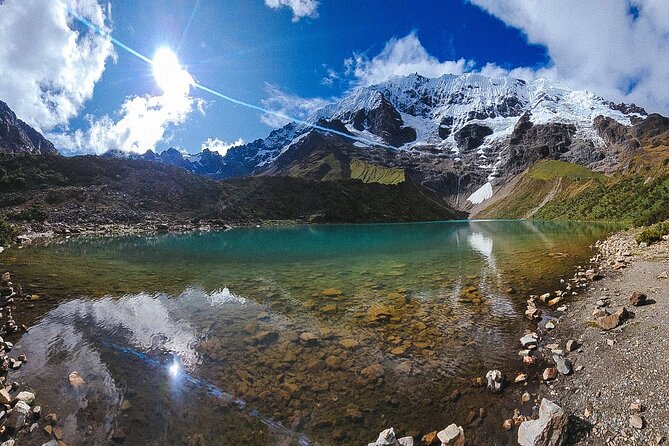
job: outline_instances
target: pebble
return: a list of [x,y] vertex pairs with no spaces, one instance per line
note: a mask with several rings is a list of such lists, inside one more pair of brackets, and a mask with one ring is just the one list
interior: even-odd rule
[[629,416],[629,422],[630,424],[633,428],[638,429],[642,429],[644,426],[644,420],[640,415],[634,414]]

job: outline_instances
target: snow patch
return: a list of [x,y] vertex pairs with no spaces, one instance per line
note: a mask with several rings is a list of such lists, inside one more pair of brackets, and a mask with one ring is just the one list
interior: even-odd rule
[[489,181],[481,187],[467,198],[467,201],[469,201],[473,204],[479,204],[487,200],[493,196],[493,192],[492,185]]

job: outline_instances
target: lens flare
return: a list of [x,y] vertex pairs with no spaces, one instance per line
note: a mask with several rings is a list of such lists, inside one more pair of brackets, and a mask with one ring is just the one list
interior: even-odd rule
[[175,361],[170,365],[168,370],[170,375],[173,377],[175,377],[179,374],[180,370],[180,368],[179,364]]
[[289,116],[283,113],[261,107],[232,97],[194,81],[193,77],[180,65],[175,53],[168,48],[160,48],[152,60],[115,38],[108,32],[100,28],[78,14],[71,7],[68,12],[72,17],[99,35],[109,40],[122,49],[153,66],[153,72],[157,83],[164,92],[166,96],[176,99],[187,96],[191,86],[216,96],[229,102],[278,117],[311,128],[339,136],[373,147],[381,147],[393,150],[397,148],[379,141],[375,141],[361,136],[356,136],[309,122],[299,118]]
[[192,76],[186,71],[180,63],[175,53],[170,49],[166,47],[162,47],[157,50],[151,62],[153,75],[156,82],[166,95],[184,95],[188,94],[190,88],[194,83]]

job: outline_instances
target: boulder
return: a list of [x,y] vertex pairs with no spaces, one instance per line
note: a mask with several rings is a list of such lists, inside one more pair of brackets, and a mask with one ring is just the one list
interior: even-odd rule
[[442,431],[438,432],[437,437],[441,442],[443,446],[464,446],[465,442],[465,438],[463,428],[455,424],[451,424]]
[[68,376],[68,380],[71,386],[75,388],[79,388],[85,384],[85,381],[81,375],[76,371],[72,371]]
[[2,388],[1,390],[0,388],[0,404],[8,405],[12,403],[12,398],[8,391],[6,389]]
[[641,416],[637,414],[632,414],[634,415],[630,415],[629,420],[630,426],[631,426],[636,429],[642,429],[644,426],[644,420]]
[[567,352],[572,352],[576,350],[579,346],[579,345],[578,341],[574,340],[568,340],[566,344],[566,348]]
[[414,438],[410,436],[408,436],[406,437],[400,438],[398,441],[401,446],[414,446]]
[[497,370],[491,370],[486,373],[487,387],[488,389],[494,392],[498,392],[502,390],[503,381],[503,377],[501,371]]
[[628,316],[629,314],[625,308],[626,307],[620,307],[612,314],[606,314],[608,315],[598,317],[596,320],[597,325],[601,328],[605,330],[610,330],[615,328],[621,324]]
[[647,298],[646,294],[636,291],[634,292],[633,292],[629,299],[631,305],[636,306],[638,306],[642,305],[646,302]]
[[568,423],[568,416],[560,406],[544,398],[541,403],[539,411],[539,418],[536,420],[531,420],[522,422],[518,430],[518,442],[520,446],[559,446],[563,444]]

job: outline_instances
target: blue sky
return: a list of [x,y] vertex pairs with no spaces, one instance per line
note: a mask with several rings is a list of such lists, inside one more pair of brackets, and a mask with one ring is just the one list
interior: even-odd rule
[[[325,98],[342,95],[352,84],[345,77],[325,86],[322,81],[330,67],[344,77],[344,61],[355,52],[378,54],[391,36],[403,37],[414,31],[425,48],[440,60],[466,58],[482,63],[493,62],[510,67],[541,64],[547,62],[544,48],[527,44],[519,31],[511,28],[476,7],[457,0],[401,1],[374,0],[359,2],[324,2],[319,6],[317,18],[305,18],[293,23],[290,8],[270,9],[262,1],[244,0],[210,1],[183,0],[143,2],[112,1],[113,35],[135,49],[151,57],[157,47],[166,46],[176,50],[180,60],[198,82],[236,98],[259,105],[268,96],[264,84],[269,83],[298,96]],[[202,142],[211,137],[231,142],[240,138],[247,141],[266,136],[271,128],[261,122],[259,112],[226,102],[201,92],[195,92],[206,101],[205,115],[191,113],[188,122],[173,129],[174,138],[167,143],[160,143],[159,150],[171,144],[190,151],[199,150]],[[100,115],[117,109],[125,96],[158,93],[148,66],[128,53],[117,49],[118,61],[107,68],[84,112]]]
[[158,48],[167,47],[177,53],[185,77],[237,99],[300,117],[317,106],[343,95],[350,89],[414,70],[428,76],[477,70],[489,75],[510,75],[527,79],[546,77],[577,89],[588,89],[613,100],[635,101],[655,111],[669,110],[668,69],[660,62],[669,58],[669,13],[655,0],[578,0],[548,1],[538,4],[521,0],[391,0],[340,1],[330,0],[158,0],[147,1],[113,0],[5,0],[0,3],[0,38],[12,44],[0,48],[0,96],[25,120],[46,133],[61,149],[77,152],[100,152],[110,148],[137,151],[175,147],[196,153],[207,140],[221,147],[240,139],[248,142],[267,135],[277,120],[193,88],[182,97],[168,99],[153,77],[151,66],[77,24],[68,14],[68,6],[138,52],[152,58]]

